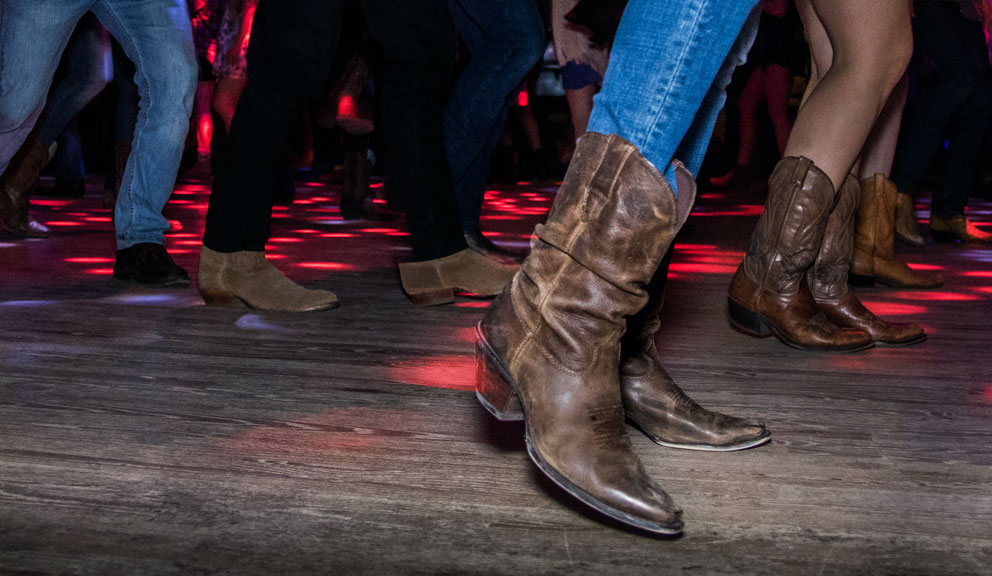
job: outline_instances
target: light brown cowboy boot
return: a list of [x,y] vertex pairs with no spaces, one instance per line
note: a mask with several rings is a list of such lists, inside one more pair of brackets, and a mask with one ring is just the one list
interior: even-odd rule
[[963,213],[945,218],[931,215],[930,224],[930,234],[936,240],[942,242],[959,242],[969,244],[992,244],[992,234],[982,231],[969,221]]
[[729,451],[745,449],[763,444],[770,440],[771,433],[760,423],[707,410],[688,397],[662,366],[654,338],[661,325],[659,314],[663,305],[667,275],[672,253],[671,248],[647,288],[649,304],[627,321],[627,330],[621,340],[620,371],[620,384],[626,418],[660,446],[711,451]]
[[905,243],[913,246],[920,247],[924,246],[925,242],[923,237],[919,231],[916,220],[914,204],[912,196],[908,194],[897,192],[895,200],[894,223],[894,236]]
[[[645,289],[694,202],[691,192],[675,196],[666,178],[627,141],[615,135],[588,133],[582,137],[545,225],[538,226],[531,253],[509,286],[492,305],[478,327],[478,367],[477,394],[482,404],[499,419],[526,417],[527,451],[540,470],[568,493],[599,512],[628,525],[658,534],[676,534],[682,531],[681,511],[663,489],[649,477],[633,449],[626,431],[619,381],[619,342],[629,316],[642,309],[648,299]],[[678,164],[680,189],[691,190],[691,176]]]
[[29,217],[29,195],[37,182],[42,170],[51,158],[50,152],[37,137],[31,134],[10,161],[4,173],[0,178],[0,220],[7,231],[17,236],[28,238],[46,238],[50,236],[49,228]]
[[742,332],[759,337],[774,335],[786,344],[802,350],[844,352],[861,350],[872,346],[872,337],[864,331],[839,328],[820,311],[804,279],[805,272],[813,264],[822,242],[829,214],[835,200],[835,191],[828,177],[805,157],[786,157],[779,162],[769,180],[769,191],[764,211],[751,238],[750,246],[731,283],[728,294],[728,308],[731,325]]
[[851,267],[852,251],[854,244],[854,216],[857,211],[861,190],[856,178],[849,175],[841,187],[836,205],[830,214],[819,253],[807,276],[811,293],[819,306],[831,321],[839,326],[862,330],[869,333],[876,343],[897,346],[916,344],[925,340],[926,336],[922,327],[916,324],[892,323],[879,319],[860,302],[848,285],[848,271]]
[[876,282],[896,288],[935,288],[943,285],[944,278],[937,273],[913,270],[898,258],[894,251],[895,205],[898,194],[896,186],[881,173],[860,182],[860,202],[857,212],[854,241],[854,250],[850,273],[851,285],[872,285]]
[[222,306],[234,304],[239,300],[251,308],[264,310],[305,312],[331,309],[339,305],[336,295],[329,291],[307,289],[293,282],[265,258],[265,253],[260,251],[242,251],[230,253],[217,252],[202,246],[198,278],[198,288],[206,304]]

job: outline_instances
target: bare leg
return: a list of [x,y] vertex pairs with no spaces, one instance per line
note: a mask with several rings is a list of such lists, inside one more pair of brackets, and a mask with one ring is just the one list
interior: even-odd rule
[[565,91],[566,95],[566,99],[570,110],[574,131],[574,135],[576,140],[586,132],[589,118],[593,104],[593,97],[598,91],[598,87],[594,84],[590,84],[578,89]]
[[850,171],[886,102],[891,91],[902,75],[912,52],[912,41],[909,6],[904,2],[858,2],[854,0],[797,0],[797,5],[808,34],[817,80],[810,81],[784,156],[804,156],[811,159],[830,179],[836,188]]
[[221,78],[217,80],[214,92],[213,106],[220,116],[225,126],[225,130],[229,132],[232,119],[239,99],[247,83],[247,79],[225,78]]
[[893,90],[862,151],[858,176],[861,180],[872,177],[876,174],[883,174],[889,177],[895,153],[896,145],[901,125],[902,115],[908,92],[908,76],[904,75],[902,79]]

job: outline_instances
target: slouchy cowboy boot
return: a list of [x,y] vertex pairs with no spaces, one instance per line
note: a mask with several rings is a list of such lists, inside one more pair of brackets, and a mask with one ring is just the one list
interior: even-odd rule
[[899,346],[914,344],[924,341],[926,337],[923,328],[915,324],[893,323],[881,320],[865,307],[848,287],[848,271],[851,266],[852,250],[854,243],[854,216],[857,211],[861,188],[855,178],[849,175],[841,187],[837,202],[829,217],[827,226],[817,258],[807,275],[810,290],[817,304],[830,320],[839,326],[862,330],[870,334],[875,343]]
[[567,492],[598,511],[620,522],[662,535],[682,532],[681,510],[647,474],[632,447],[625,427],[618,368],[619,344],[628,317],[639,311],[647,301],[645,289],[693,204],[691,177],[681,164],[676,168],[683,193],[676,198],[665,177],[629,143],[618,136],[588,133],[582,137],[546,224],[537,227],[531,254],[477,327],[477,394],[482,404],[499,419],[518,419],[525,415],[528,453],[540,470]]
[[50,236],[50,229],[29,217],[29,194],[35,185],[42,170],[51,158],[50,152],[37,137],[31,134],[10,161],[5,172],[0,178],[0,220],[6,230],[17,236],[28,238],[46,238]]
[[670,249],[646,289],[649,295],[648,304],[627,321],[627,330],[620,342],[620,385],[626,418],[640,429],[651,439],[662,446],[709,451],[729,451],[745,449],[763,444],[770,440],[770,433],[763,424],[707,410],[688,397],[662,366],[654,338],[661,325],[659,314],[663,305],[668,269],[672,254]]
[[804,275],[813,263],[823,240],[828,217],[835,200],[835,192],[829,178],[805,157],[786,157],[779,162],[769,180],[769,192],[765,207],[752,236],[749,248],[731,283],[728,294],[728,308],[731,325],[742,332],[759,337],[774,335],[788,345],[802,350],[847,352],[865,349],[872,345],[872,337],[864,331],[839,328],[820,311],[804,279]]
[[850,281],[852,285],[872,285],[876,282],[896,288],[935,288],[943,285],[944,279],[940,274],[913,270],[898,258],[894,250],[894,246],[897,190],[894,184],[881,173],[860,182],[860,204],[857,211],[853,260],[850,271]]

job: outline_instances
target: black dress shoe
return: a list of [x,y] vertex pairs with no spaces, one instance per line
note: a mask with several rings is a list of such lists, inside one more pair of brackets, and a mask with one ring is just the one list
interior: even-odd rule
[[181,267],[176,264],[162,245],[153,243],[140,243],[128,248],[117,250],[113,276],[118,279],[132,279],[142,284],[161,286],[187,286],[191,283],[188,273]]
[[515,253],[502,248],[495,244],[482,234],[481,231],[477,230],[473,232],[467,232],[463,235],[469,248],[476,252],[500,262],[504,264],[521,264],[525,255]]

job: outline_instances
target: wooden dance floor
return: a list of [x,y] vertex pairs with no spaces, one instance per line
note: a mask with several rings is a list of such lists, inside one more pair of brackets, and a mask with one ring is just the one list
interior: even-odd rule
[[[811,354],[739,334],[727,326],[725,292],[764,200],[762,190],[704,191],[677,247],[659,344],[668,369],[690,394],[710,408],[763,419],[774,434],[769,445],[733,454],[660,448],[630,427],[633,443],[649,471],[685,510],[685,535],[676,539],[653,538],[605,524],[542,478],[525,454],[521,424],[496,424],[478,404],[473,391],[473,329],[487,302],[468,299],[441,308],[415,308],[401,292],[394,262],[408,257],[402,222],[343,222],[338,213],[336,187],[300,185],[295,204],[277,208],[269,254],[276,264],[301,283],[338,292],[340,309],[314,314],[262,313],[243,308],[205,308],[195,289],[156,290],[112,280],[113,231],[96,186],[80,201],[34,199],[34,215],[54,228],[52,240],[20,241],[0,235],[0,574],[34,575],[377,574],[492,574],[957,575],[992,573],[992,249],[955,245],[897,248],[915,267],[941,270],[947,286],[935,292],[866,288],[858,292],[869,307],[888,318],[925,324],[930,340],[911,348],[878,348],[850,355]],[[500,243],[523,250],[553,200],[554,187],[523,183],[489,192],[483,227]],[[174,225],[167,243],[179,262],[195,274],[209,187],[182,183],[165,212]],[[992,205],[975,200],[970,217],[990,230]]]

